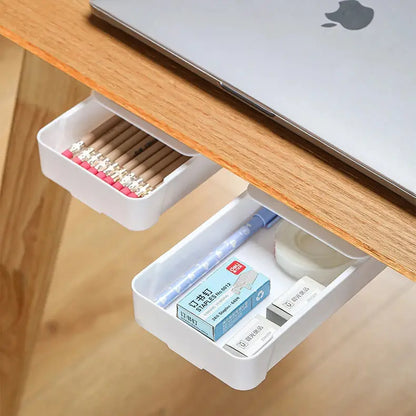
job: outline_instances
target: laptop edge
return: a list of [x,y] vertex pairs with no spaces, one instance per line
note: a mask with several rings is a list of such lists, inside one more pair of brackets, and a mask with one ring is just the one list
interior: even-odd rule
[[94,15],[107,22],[137,39],[161,53],[209,82],[270,118],[332,155],[394,192],[413,204],[416,204],[416,194],[402,187],[397,183],[373,170],[368,166],[353,158],[317,136],[279,114],[274,110],[269,108],[230,85],[206,71],[169,49],[158,43],[144,34],[130,27],[113,16],[91,3],[92,11]]

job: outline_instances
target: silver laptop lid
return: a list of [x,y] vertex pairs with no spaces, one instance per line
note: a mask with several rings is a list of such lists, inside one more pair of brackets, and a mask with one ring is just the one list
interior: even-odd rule
[[92,0],[93,7],[133,32],[171,52],[215,79],[221,81],[261,103],[288,123],[412,195],[416,195],[416,136],[413,129],[416,116],[416,26],[414,22],[416,3],[410,0],[363,0],[361,4],[355,0],[340,1],[330,0],[311,1],[301,0]]

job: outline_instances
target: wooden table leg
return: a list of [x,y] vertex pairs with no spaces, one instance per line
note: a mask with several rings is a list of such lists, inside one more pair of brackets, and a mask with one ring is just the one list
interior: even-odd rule
[[24,57],[12,127],[8,147],[0,196],[0,416],[14,416],[17,412],[30,359],[53,271],[71,195],[42,176],[40,169],[36,139],[37,131],[55,117],[88,95],[86,87],[54,68],[26,52]]

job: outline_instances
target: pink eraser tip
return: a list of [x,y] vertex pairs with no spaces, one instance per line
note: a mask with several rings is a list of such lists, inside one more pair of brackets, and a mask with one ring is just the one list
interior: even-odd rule
[[63,155],[68,158],[71,159],[73,158],[73,153],[68,149],[64,151],[63,150],[62,155]]
[[80,166],[81,166],[86,169],[88,170],[91,166],[88,162],[84,161],[85,162],[82,162]]
[[115,183],[114,182],[113,178],[112,178],[109,176],[105,178],[104,181],[109,184],[111,185]]
[[87,170],[90,172],[95,175],[99,172],[98,171],[96,168],[92,167],[91,167]]
[[102,172],[99,172],[95,175],[101,179],[105,179],[107,176],[104,172],[100,171]]
[[121,189],[121,192],[126,195],[129,195],[131,192],[129,188],[127,187],[125,187]]
[[80,164],[82,163],[82,160],[76,156],[72,159],[75,163]]
[[113,184],[113,187],[120,191],[122,188],[123,190],[123,185],[119,182],[117,182]]
[[133,192],[131,194],[130,192],[127,196],[131,198],[139,198],[137,194]]

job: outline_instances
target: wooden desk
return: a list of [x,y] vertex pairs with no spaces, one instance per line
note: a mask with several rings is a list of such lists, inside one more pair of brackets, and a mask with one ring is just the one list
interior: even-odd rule
[[[0,33],[49,63],[177,138],[408,277],[416,281],[416,231],[415,208],[394,194],[324,152],[230,97],[181,67],[112,27],[91,17],[87,0],[41,1],[22,0],[15,2],[0,0]],[[0,409],[8,416],[15,413],[36,331],[46,297],[69,198],[67,194],[44,179],[39,171],[35,135],[41,126],[85,96],[88,91],[62,73],[26,53],[5,169],[0,204],[0,267],[0,378],[1,396]]]

